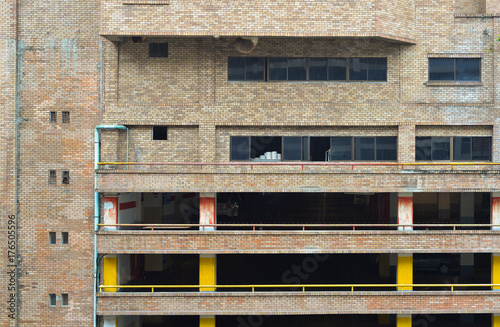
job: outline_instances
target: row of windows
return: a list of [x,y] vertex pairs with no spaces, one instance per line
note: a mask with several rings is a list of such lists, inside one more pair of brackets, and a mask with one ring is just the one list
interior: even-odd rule
[[[55,111],[50,111],[49,114],[49,122],[52,123],[57,123],[58,118],[57,117],[57,112]],[[66,111],[63,111],[62,114],[62,123],[70,123],[70,112]]]
[[[56,232],[49,232],[49,244],[53,245],[57,244],[57,236]],[[69,233],[67,232],[61,232],[61,244],[69,244]]]
[[387,80],[387,58],[275,58],[253,57],[228,57],[228,80],[231,81],[359,81],[379,82]]
[[480,81],[481,64],[481,60],[477,58],[429,58],[429,81],[455,81],[459,82],[476,81]]
[[[230,138],[230,160],[250,160],[257,161],[261,160],[292,161],[397,161],[397,137],[311,137],[249,136],[235,136]],[[491,137],[416,137],[416,161],[422,161],[491,161]]]
[[277,160],[330,161],[370,160],[393,161],[397,160],[397,137],[275,137],[267,137],[263,136],[253,137],[231,137],[231,160]]

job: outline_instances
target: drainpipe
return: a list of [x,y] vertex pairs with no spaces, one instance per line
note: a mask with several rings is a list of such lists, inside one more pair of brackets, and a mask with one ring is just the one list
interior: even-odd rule
[[97,253],[97,233],[100,213],[99,196],[97,189],[97,175],[98,163],[100,160],[100,136],[99,129],[110,129],[127,130],[127,163],[128,161],[129,140],[128,137],[128,128],[122,125],[97,125],[94,130],[94,134],[95,138],[94,145],[95,154],[94,159],[94,194],[94,327],[98,327],[97,316],[97,301],[96,294],[98,286],[98,276]]

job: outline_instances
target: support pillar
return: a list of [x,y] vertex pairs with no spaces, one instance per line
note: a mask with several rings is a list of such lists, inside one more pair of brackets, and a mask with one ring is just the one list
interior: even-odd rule
[[[107,196],[103,197],[103,207],[104,211],[103,218],[103,223],[106,224],[118,224],[118,197],[116,196]],[[106,226],[105,229],[110,230],[114,230],[118,228],[115,226]]]
[[199,206],[200,206],[199,217],[200,228],[200,230],[208,231],[208,230],[212,231],[215,230],[215,226],[209,226],[216,224],[216,193],[211,192],[209,193],[200,193]]
[[105,316],[103,320],[103,327],[118,327],[118,318],[114,316]]
[[398,224],[404,226],[399,226],[397,230],[413,230],[413,226],[411,226],[413,223],[413,193],[408,193],[402,192],[404,193],[398,193]]
[[[474,224],[474,193],[460,193],[460,224]],[[474,277],[474,253],[461,253],[460,256],[460,270],[461,276],[466,277]],[[467,227],[466,229],[471,229]]]
[[412,325],[412,319],[411,315],[397,315],[397,327],[411,327]]
[[[200,254],[199,263],[199,285],[216,285],[216,254]],[[200,292],[209,291],[215,291],[215,288],[200,288]]]
[[215,327],[215,316],[214,316],[202,315],[204,316],[200,316],[200,327]]
[[[413,254],[409,253],[398,253],[397,272],[397,284],[413,284]],[[404,286],[402,287],[397,287],[398,291],[412,291],[412,286]]]
[[491,224],[497,226],[492,226],[492,230],[500,230],[500,192],[492,192],[491,195]]
[[[118,280],[118,257],[115,255],[107,255],[103,260],[103,285],[118,285],[119,281]],[[109,292],[115,292],[119,289],[115,288],[106,288],[102,291]]]
[[492,317],[492,327],[500,327],[500,314],[493,314]]
[[[492,284],[500,284],[500,253],[493,253],[492,256],[492,280]],[[500,286],[493,286],[492,289],[497,291],[500,290]]]

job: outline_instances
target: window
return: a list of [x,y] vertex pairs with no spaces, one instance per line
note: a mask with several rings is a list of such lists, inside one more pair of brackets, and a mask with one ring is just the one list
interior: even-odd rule
[[153,140],[167,140],[168,138],[168,127],[166,126],[153,126],[152,132],[152,136]]
[[63,170],[62,173],[62,184],[68,184],[70,183],[70,179],[69,170]]
[[69,244],[69,233],[67,232],[62,232],[61,235],[61,243],[64,244]]
[[306,136],[287,136],[283,137],[275,136],[270,137],[266,136],[251,137],[243,136],[235,136],[230,139],[231,148],[230,151],[230,160],[248,160],[257,161],[261,160],[296,161],[337,161],[366,160],[397,161],[397,137],[336,137],[314,136],[310,137]]
[[57,175],[56,170],[49,170],[49,181],[48,179],[49,184],[56,184],[57,182]]
[[440,160],[467,161],[487,161],[491,160],[491,137],[416,137],[416,161],[436,161]]
[[358,82],[363,81],[378,82],[387,80],[387,58],[305,58],[301,57],[293,58],[284,58],[228,57],[228,81],[349,81]]
[[49,294],[49,306],[56,306],[57,301],[57,297],[56,294]]
[[56,232],[49,232],[49,244],[53,245],[57,243],[56,238]]
[[70,123],[70,112],[66,111],[63,111],[62,114],[62,123]]
[[49,113],[49,122],[52,123],[57,123],[57,112],[53,111],[52,111],[50,112]]
[[429,81],[445,81],[468,82],[480,81],[481,71],[481,59],[477,58],[429,58]]
[[69,303],[68,294],[61,294],[61,305],[64,306],[68,306]]
[[149,43],[149,57],[168,57],[168,43]]

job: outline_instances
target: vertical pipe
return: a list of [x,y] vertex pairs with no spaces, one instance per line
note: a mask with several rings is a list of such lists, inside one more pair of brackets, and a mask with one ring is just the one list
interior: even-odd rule
[[[126,131],[127,135],[126,146],[126,160],[128,164],[129,161],[129,130],[127,127]],[[129,165],[127,165],[126,167],[127,171],[129,169]]]

